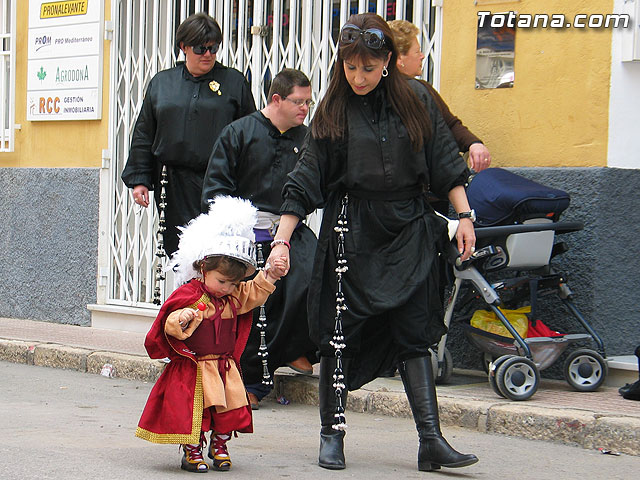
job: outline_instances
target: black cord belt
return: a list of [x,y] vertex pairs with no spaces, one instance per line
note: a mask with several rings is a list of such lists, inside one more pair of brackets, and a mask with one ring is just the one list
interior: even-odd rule
[[350,196],[366,200],[379,200],[383,201],[406,200],[422,196],[424,191],[422,185],[418,185],[413,187],[395,190],[371,190],[349,189],[347,192]]

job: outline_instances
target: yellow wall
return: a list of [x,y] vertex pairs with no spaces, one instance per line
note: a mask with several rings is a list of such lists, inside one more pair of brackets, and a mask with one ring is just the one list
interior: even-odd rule
[[493,0],[444,0],[442,66],[440,92],[456,116],[487,144],[493,156],[493,166],[568,167],[607,166],[608,110],[611,55],[611,29],[515,29],[515,88],[475,90],[475,58],[478,11],[504,12],[515,11],[520,14],[563,14],[572,21],[574,14],[612,13],[613,0],[560,2],[553,0],[523,0],[519,2],[497,2]]
[[[28,1],[16,2],[16,95],[15,99],[16,111],[15,123],[21,125],[21,130],[17,130],[15,136],[15,151],[10,153],[0,153],[0,167],[100,167],[102,150],[108,148],[109,78],[109,41],[104,41],[104,54],[102,119],[87,121],[42,121],[32,122],[26,120],[26,104],[28,24]],[[110,0],[105,0],[105,20],[110,19]]]

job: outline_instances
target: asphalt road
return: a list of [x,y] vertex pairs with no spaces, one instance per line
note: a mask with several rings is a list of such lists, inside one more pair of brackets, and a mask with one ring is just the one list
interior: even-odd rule
[[[349,426],[346,442],[347,470],[330,472],[317,466],[318,430],[317,408],[305,405],[282,405],[266,399],[254,416],[254,434],[241,435],[228,443],[234,464],[232,472],[224,473],[211,471],[205,475],[241,479],[306,479],[329,478],[353,479],[420,478],[501,479],[535,480],[636,479],[640,470],[640,458],[626,455],[615,456],[571,446],[486,434],[455,428],[445,428],[445,435],[451,444],[462,451],[475,453],[481,460],[478,464],[461,469],[445,469],[435,473],[417,472],[417,437],[412,420],[346,412]],[[191,478],[195,475],[179,469],[181,455],[177,445],[155,445],[134,437],[135,428],[152,384],[56,369],[0,362],[0,478],[21,480],[38,479],[109,479],[128,480]]]

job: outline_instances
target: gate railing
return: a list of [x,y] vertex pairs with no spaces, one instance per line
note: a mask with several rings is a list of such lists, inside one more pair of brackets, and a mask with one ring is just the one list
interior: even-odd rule
[[16,9],[15,0],[0,0],[0,115],[0,152],[13,152],[15,136],[15,109],[16,47]]
[[[173,66],[179,58],[173,44],[176,27],[189,15],[198,11],[206,11],[219,21],[223,34],[223,41],[217,57],[222,64],[234,67],[244,73],[250,83],[258,109],[266,104],[266,94],[270,80],[277,72],[286,67],[302,69],[309,77],[316,102],[327,90],[331,66],[336,56],[338,30],[352,12],[375,11],[387,19],[404,18],[422,26],[422,46],[429,60],[424,76],[438,84],[439,43],[434,19],[438,19],[441,6],[432,7],[429,2],[399,0],[395,1],[301,0],[112,0],[113,35],[111,45],[110,118],[110,151],[106,152],[101,179],[102,199],[109,205],[100,205],[101,224],[105,230],[100,243],[98,304],[156,308],[152,303],[154,282],[157,212],[154,204],[145,210],[134,203],[130,192],[119,178],[128,157],[130,140],[149,80],[159,71]],[[163,299],[168,289],[163,286]]]

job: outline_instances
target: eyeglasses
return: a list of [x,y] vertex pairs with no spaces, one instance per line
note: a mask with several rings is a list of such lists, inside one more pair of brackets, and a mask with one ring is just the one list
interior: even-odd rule
[[367,47],[376,50],[380,49],[385,43],[385,35],[383,31],[376,28],[371,28],[364,31],[355,25],[351,24],[345,24],[341,30],[340,35],[340,42],[347,44],[353,43],[361,37]]
[[194,54],[199,55],[204,55],[206,51],[208,51],[213,55],[214,55],[218,52],[219,48],[219,44],[214,44],[210,46],[199,45],[201,46],[193,46],[191,47]]
[[308,99],[307,100],[301,99],[292,99],[288,97],[284,96],[286,97],[281,97],[285,100],[287,100],[293,103],[299,107],[301,107],[305,105],[310,108],[314,106],[315,104],[314,100]]

